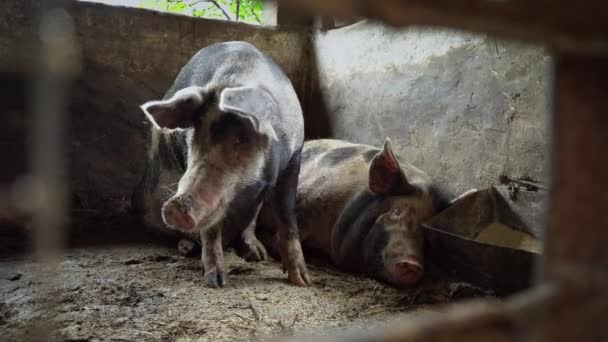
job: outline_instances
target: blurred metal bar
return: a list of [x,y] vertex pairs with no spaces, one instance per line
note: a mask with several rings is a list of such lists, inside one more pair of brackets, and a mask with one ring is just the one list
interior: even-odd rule
[[23,181],[22,186],[24,197],[20,198],[20,206],[30,206],[28,209],[35,214],[36,240],[36,251],[44,261],[57,252],[62,240],[61,232],[64,222],[66,199],[66,165],[64,143],[65,135],[68,89],[69,61],[65,51],[70,49],[72,29],[70,19],[59,7],[51,7],[42,16],[39,31],[41,46],[41,61],[33,90],[32,107],[33,126],[31,132],[30,161],[31,175]]
[[40,323],[33,335],[34,339],[46,340],[53,331],[52,320],[54,309],[54,300],[58,297],[54,293],[58,281],[62,281],[57,268],[64,247],[68,200],[67,177],[67,132],[70,82],[79,71],[79,63],[77,47],[74,38],[74,26],[71,18],[63,8],[63,1],[41,1],[38,28],[34,41],[39,44],[39,53],[38,65],[31,71],[33,83],[30,101],[30,110],[33,124],[28,133],[29,174],[21,179],[15,187],[13,196],[16,206],[22,210],[31,214],[34,233],[34,252],[40,266],[37,282],[39,286]]
[[397,26],[414,25],[440,26],[496,35],[508,38],[527,40],[546,44],[558,50],[587,54],[608,54],[608,2],[603,0],[583,1],[568,0],[558,2],[543,0],[361,0],[279,0],[279,11],[282,6],[301,8],[316,14],[331,15],[345,19],[360,17],[378,19],[388,24]]

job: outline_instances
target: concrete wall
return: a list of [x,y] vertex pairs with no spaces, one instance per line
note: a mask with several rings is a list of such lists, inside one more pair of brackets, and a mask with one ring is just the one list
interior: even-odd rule
[[388,136],[392,139],[403,158],[426,171],[448,192],[454,194],[473,187],[482,188],[490,185],[524,179],[536,183],[546,181],[548,134],[546,125],[548,109],[548,81],[550,59],[545,51],[539,48],[503,42],[483,36],[441,30],[413,28],[393,29],[366,22],[360,22],[351,26],[319,33],[315,36],[316,66],[319,72],[320,93],[329,119],[329,133],[338,138],[378,145]]

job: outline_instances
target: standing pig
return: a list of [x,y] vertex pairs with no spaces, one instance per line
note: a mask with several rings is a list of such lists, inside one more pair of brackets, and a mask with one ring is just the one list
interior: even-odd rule
[[290,82],[279,66],[253,46],[244,42],[227,42],[211,45],[202,49],[184,66],[163,99],[146,103],[140,107],[152,124],[146,171],[134,194],[134,206],[143,218],[145,224],[163,230],[167,227],[193,238],[200,233],[205,284],[210,287],[223,286],[225,282],[222,239],[226,244],[243,233],[243,238],[251,249],[263,248],[246,227],[254,225],[259,211],[263,203],[268,209],[273,222],[278,228],[282,262],[292,283],[302,286],[311,284],[300,245],[295,211],[296,193],[304,131],[302,112],[297,96]]
[[[408,164],[399,162],[392,151],[390,140],[386,139],[381,150],[373,147],[336,140],[318,140],[305,142],[297,196],[297,208],[301,240],[304,247],[319,250],[330,257],[335,266],[348,271],[364,273],[398,286],[416,284],[423,275],[423,235],[421,223],[436,213],[443,205],[433,189],[429,177],[420,170]],[[262,228],[270,226],[265,211],[261,213],[259,223]],[[267,246],[271,251],[274,243],[265,239]]]

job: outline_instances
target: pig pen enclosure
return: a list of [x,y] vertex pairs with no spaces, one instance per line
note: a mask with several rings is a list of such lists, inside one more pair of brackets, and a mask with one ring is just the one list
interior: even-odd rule
[[[276,27],[265,27],[79,2],[68,2],[67,11],[72,21],[76,45],[40,38],[44,50],[34,50],[42,1],[7,0],[0,14],[0,76],[3,125],[0,129],[2,210],[0,217],[0,335],[2,340],[42,340],[50,331],[52,340],[86,341],[195,340],[242,340],[284,334],[326,333],[330,329],[369,328],[389,324],[396,314],[420,315],[438,310],[436,305],[474,297],[501,297],[529,288],[540,247],[536,238],[542,236],[547,167],[548,55],[543,49],[481,35],[448,30],[415,28],[397,29],[366,21],[329,29],[311,22],[292,24],[293,13],[279,15]],[[481,191],[427,221],[429,266],[421,285],[402,290],[362,275],[349,274],[330,266],[322,256],[306,254],[314,285],[303,289],[289,284],[277,261],[247,262],[226,250],[227,286],[221,289],[204,288],[199,256],[185,257],[176,252],[176,241],[149,234],[134,215],[130,196],[143,172],[149,126],[138,106],[149,100],[161,98],[182,66],[197,50],[215,42],[247,40],[274,59],[284,69],[296,89],[304,114],[306,139],[334,138],[378,146],[389,136],[399,157],[427,172],[445,195],[453,197],[473,187]],[[59,145],[67,150],[50,156],[66,158],[68,174],[52,169],[60,164],[39,165],[33,157],[44,159],[45,149],[36,150],[37,134],[48,128],[34,113],[45,112],[34,101],[46,98],[33,85],[37,79],[33,71],[62,70],[70,75],[57,81],[66,87],[49,94],[66,98],[66,117]],[[64,202],[69,211],[69,228],[65,234],[34,239],[36,228],[65,221],[50,214],[32,221],[26,211],[61,208],[61,196],[50,206],[53,196],[35,191],[35,182],[23,176],[33,169],[66,180],[69,190]],[[63,237],[67,242],[50,274],[37,262],[46,255],[33,252]],[[53,44],[60,44],[58,55],[52,55]],[[71,60],[73,64],[55,64],[63,58]]]

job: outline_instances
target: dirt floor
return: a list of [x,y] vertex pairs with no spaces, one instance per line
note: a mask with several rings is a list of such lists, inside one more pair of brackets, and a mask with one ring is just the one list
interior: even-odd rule
[[[174,247],[150,242],[134,244],[116,244],[75,247],[67,250],[53,279],[56,285],[51,291],[50,299],[40,299],[37,265],[29,255],[0,254],[0,341],[28,341],[45,320],[52,322],[56,328],[52,341],[225,341],[248,340],[283,334],[323,333],[326,329],[365,328],[380,325],[396,313],[433,310],[433,304],[486,294],[468,284],[447,280],[432,270],[419,287],[400,290],[365,277],[340,272],[311,257],[309,261],[315,284],[309,288],[298,288],[288,284],[279,264],[274,261],[249,263],[239,258],[231,251],[226,252],[227,286],[222,289],[208,289],[203,286],[199,259],[195,257],[186,258],[179,255]],[[48,311],[42,305],[50,300],[55,310]]]

